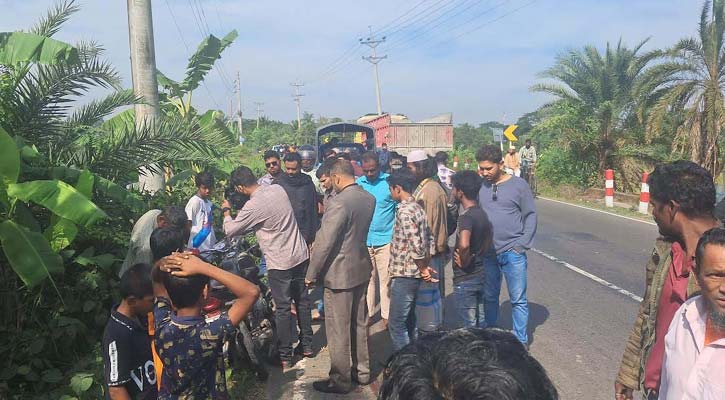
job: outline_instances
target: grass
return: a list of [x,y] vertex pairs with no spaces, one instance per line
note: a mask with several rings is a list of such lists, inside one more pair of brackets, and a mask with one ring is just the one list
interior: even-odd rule
[[231,399],[246,400],[265,398],[266,396],[264,385],[257,380],[255,375],[253,372],[246,370],[238,370],[228,366],[226,370],[227,385],[228,393]]

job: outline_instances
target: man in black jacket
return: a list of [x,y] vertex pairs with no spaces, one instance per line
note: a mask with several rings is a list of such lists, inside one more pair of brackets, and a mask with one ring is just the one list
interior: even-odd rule
[[290,153],[284,157],[285,170],[286,174],[282,174],[273,182],[278,184],[284,188],[290,200],[298,226],[303,237],[309,246],[314,242],[316,232],[319,226],[319,221],[317,203],[317,192],[312,179],[301,171],[301,156],[297,153]]

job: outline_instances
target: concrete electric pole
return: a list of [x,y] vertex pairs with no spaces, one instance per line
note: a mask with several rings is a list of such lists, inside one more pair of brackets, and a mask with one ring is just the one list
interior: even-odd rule
[[301,98],[305,95],[300,93],[300,87],[304,87],[304,83],[299,83],[295,82],[290,84],[291,86],[295,87],[295,94],[292,95],[296,104],[297,111],[298,131],[298,132],[301,131]]
[[372,55],[367,57],[363,56],[363,60],[370,62],[374,67],[374,72],[376,87],[377,109],[377,114],[382,115],[381,95],[379,78],[378,71],[378,63],[382,60],[387,58],[387,55],[382,56],[378,57],[376,53],[376,47],[381,43],[385,42],[386,38],[384,35],[381,39],[375,39],[373,32],[371,27],[369,27],[370,31],[370,36],[366,39],[360,39],[360,43],[366,45],[370,47],[372,51]]
[[265,104],[262,102],[256,102],[254,103],[257,107],[256,109],[257,113],[256,128],[259,129],[260,125],[261,114],[263,113],[263,109],[261,109],[261,105],[262,106]]
[[[151,0],[127,0],[131,69],[134,94],[143,98],[145,103],[134,105],[135,125],[138,130],[149,129],[154,129],[155,121],[159,114],[159,104],[158,87],[156,75],[155,52],[152,13]],[[160,170],[160,166],[156,165],[151,168],[142,167],[139,179],[139,190],[154,193],[164,188],[164,177]]]
[[237,113],[238,121],[239,134],[240,144],[243,137],[243,122],[242,107],[241,84],[240,76],[239,71],[237,71],[236,84],[236,91],[238,98],[238,115]]

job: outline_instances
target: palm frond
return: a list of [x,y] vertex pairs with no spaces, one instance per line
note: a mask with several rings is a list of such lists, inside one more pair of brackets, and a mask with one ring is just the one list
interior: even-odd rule
[[46,15],[42,18],[31,28],[30,32],[42,36],[51,37],[57,33],[65,22],[75,13],[80,10],[80,7],[75,4],[75,0],[66,0],[58,3],[48,11]]
[[102,122],[104,118],[112,113],[118,108],[139,103],[142,98],[135,96],[132,89],[127,89],[121,91],[115,92],[99,100],[95,100],[76,109],[66,122],[66,125],[70,127],[87,126],[93,126]]

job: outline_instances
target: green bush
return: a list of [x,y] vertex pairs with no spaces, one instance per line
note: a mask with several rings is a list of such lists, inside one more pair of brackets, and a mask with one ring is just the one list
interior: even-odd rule
[[590,187],[596,180],[596,175],[597,168],[595,163],[577,156],[577,155],[563,149],[552,147],[540,154],[536,167],[536,174],[539,180],[554,185],[573,185],[582,188]]

